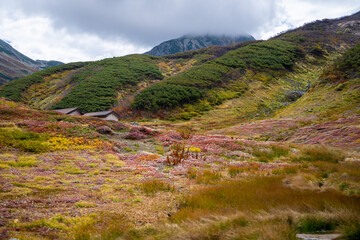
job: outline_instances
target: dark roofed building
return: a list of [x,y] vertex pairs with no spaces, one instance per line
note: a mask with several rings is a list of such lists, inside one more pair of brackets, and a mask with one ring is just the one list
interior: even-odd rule
[[100,112],[93,112],[84,114],[84,116],[92,117],[96,117],[101,118],[106,120],[110,120],[117,121],[119,120],[120,116],[113,111],[102,111]]
[[83,115],[83,113],[80,109],[76,108],[67,108],[65,109],[55,109],[54,111],[65,114],[70,115]]

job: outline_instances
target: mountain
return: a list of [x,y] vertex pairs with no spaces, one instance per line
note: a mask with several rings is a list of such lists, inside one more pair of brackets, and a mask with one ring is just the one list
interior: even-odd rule
[[[219,127],[225,127],[230,124],[244,120],[273,116],[282,109],[289,108],[300,99],[305,98],[327,68],[348,50],[354,48],[360,39],[359,30],[360,13],[350,16],[332,20],[327,19],[310,23],[298,28],[281,34],[267,41],[248,41],[229,46],[214,46],[158,57],[144,54],[105,59],[100,61],[65,64],[44,70],[23,78],[12,81],[0,89],[0,95],[11,100],[21,101],[33,107],[44,109],[79,107],[83,112],[102,111],[111,108],[124,116],[154,116],[171,120],[187,120],[196,118],[203,129],[211,128],[211,122],[217,122]],[[346,111],[339,108],[340,113]]]
[[10,45],[4,41],[0,39],[0,85],[12,80],[15,79],[24,77],[33,73],[50,67],[60,65],[64,63],[57,61],[33,60],[19,52]]
[[[0,239],[248,239],[294,239],[306,235],[320,238],[359,239],[360,227],[360,35],[360,13],[348,17],[313,22],[279,35],[267,41],[250,41],[228,46],[215,46],[158,57],[144,54],[105,59],[99,61],[70,63],[48,68],[20,79],[15,79],[0,87]],[[85,112],[112,109],[122,117],[121,123],[93,117],[66,115],[48,109],[78,107]]]
[[166,41],[160,44],[144,54],[156,56],[161,56],[170,54],[174,54],[180,52],[195,50],[202,48],[208,47],[214,45],[219,45],[223,46],[232,45],[242,42],[256,40],[250,35],[241,35],[236,37],[226,36],[225,35],[221,36],[210,35],[200,36],[185,35],[185,36],[179,38]]

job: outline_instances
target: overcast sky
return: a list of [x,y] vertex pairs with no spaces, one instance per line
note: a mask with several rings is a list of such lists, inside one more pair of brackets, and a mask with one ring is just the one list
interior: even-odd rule
[[0,39],[7,41],[15,48],[32,59],[55,60],[66,62],[104,59],[102,58],[145,52],[161,42],[187,34],[220,34],[235,35],[247,33],[252,35],[257,39],[267,39],[282,31],[300,26],[307,22],[327,18],[335,18],[352,14],[360,10],[360,4],[358,0],[215,0],[0,0]]

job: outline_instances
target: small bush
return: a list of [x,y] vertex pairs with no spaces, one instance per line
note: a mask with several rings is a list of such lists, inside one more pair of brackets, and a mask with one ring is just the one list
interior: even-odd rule
[[114,133],[112,129],[110,127],[106,126],[100,126],[96,128],[96,131],[100,133],[101,134],[109,135],[113,135]]
[[129,133],[130,134],[128,134],[123,138],[127,139],[136,140],[146,139],[147,137],[147,135],[143,133],[138,129],[136,128],[132,128]]
[[118,123],[114,123],[113,122],[112,127],[115,131],[121,131],[129,129],[129,127],[128,127],[124,124],[120,122],[116,122]]
[[94,203],[87,202],[83,201],[81,201],[74,204],[74,206],[78,208],[90,208],[98,206]]
[[352,240],[356,240],[360,239],[360,222],[357,222],[353,224],[344,228],[343,233],[344,233],[343,238],[345,239]]
[[169,184],[169,183],[155,179],[151,180],[148,180],[141,183],[138,187],[138,189],[139,189],[145,193],[149,194],[150,193],[152,194],[157,192],[160,191],[171,191],[175,188]]
[[334,230],[336,226],[336,224],[333,220],[329,220],[321,217],[307,217],[299,220],[298,227],[298,231],[302,233],[308,233],[325,232]]
[[179,131],[180,135],[182,138],[183,139],[189,139],[191,138],[193,134],[193,130],[190,128],[185,128],[183,129],[182,129]]
[[167,156],[166,159],[166,164],[169,165],[176,165],[180,163],[187,158],[188,158],[189,154],[189,150],[184,147],[186,146],[182,143],[173,143],[170,147],[170,152]]
[[345,158],[344,154],[337,150],[332,149],[324,146],[311,146],[309,147],[305,147],[302,151],[303,155],[300,158],[300,160],[308,161],[312,162],[317,161],[321,161],[333,163],[336,163],[340,161],[343,161]]

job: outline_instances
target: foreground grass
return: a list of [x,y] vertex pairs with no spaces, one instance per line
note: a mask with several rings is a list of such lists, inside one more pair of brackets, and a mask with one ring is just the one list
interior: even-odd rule
[[300,190],[287,187],[283,182],[283,177],[277,176],[269,177],[255,177],[250,179],[225,182],[218,185],[213,185],[194,191],[190,194],[185,196],[180,206],[180,210],[170,219],[170,223],[153,230],[152,237],[146,236],[147,232],[143,229],[136,232],[137,238],[154,239],[296,239],[296,233],[342,232],[349,239],[357,239],[360,208],[359,204],[360,196],[356,195],[349,196],[335,190],[322,191]]

